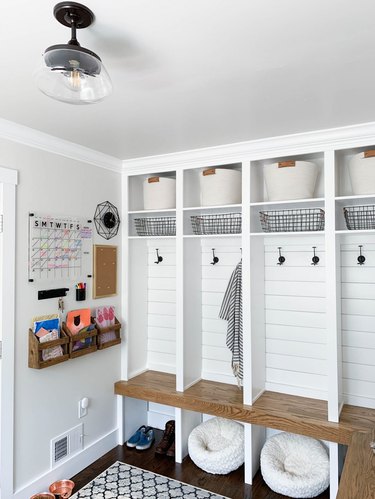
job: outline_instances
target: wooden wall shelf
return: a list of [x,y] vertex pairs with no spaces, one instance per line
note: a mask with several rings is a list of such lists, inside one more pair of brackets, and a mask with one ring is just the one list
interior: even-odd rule
[[151,371],[147,371],[127,381],[117,381],[114,386],[115,394],[158,403],[180,408],[276,429],[291,432],[346,445],[350,444],[353,433],[358,431],[365,432],[373,429],[375,425],[375,410],[345,405],[342,411],[339,423],[329,422],[327,418],[327,402],[313,399],[270,392],[264,392],[252,406],[242,404],[242,391],[233,385],[202,380],[183,392],[176,392],[176,381],[174,375]]

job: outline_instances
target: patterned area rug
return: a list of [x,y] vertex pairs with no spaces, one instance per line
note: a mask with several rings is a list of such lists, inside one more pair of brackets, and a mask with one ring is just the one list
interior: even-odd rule
[[84,498],[97,499],[167,499],[172,498],[197,499],[230,499],[224,496],[220,496],[210,492],[142,469],[119,462],[116,462],[92,481],[71,497],[71,499],[80,499]]

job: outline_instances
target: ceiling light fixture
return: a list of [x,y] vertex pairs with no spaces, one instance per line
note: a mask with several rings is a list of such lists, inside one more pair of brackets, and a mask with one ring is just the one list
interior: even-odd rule
[[44,53],[41,67],[34,73],[37,86],[43,93],[52,98],[64,102],[74,104],[87,104],[99,102],[112,92],[112,84],[109,76],[99,56],[87,48],[81,47],[76,37],[76,30],[88,27],[92,24],[95,18],[93,12],[84,5],[74,2],[59,2],[54,9],[54,16],[63,25],[71,28],[71,40],[66,44],[49,46]]

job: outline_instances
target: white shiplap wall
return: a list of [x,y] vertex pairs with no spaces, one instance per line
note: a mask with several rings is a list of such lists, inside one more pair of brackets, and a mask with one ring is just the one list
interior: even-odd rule
[[[346,403],[367,407],[375,408],[375,243],[360,241],[356,244],[341,244],[342,320],[343,385],[344,398]],[[364,244],[362,250],[366,260],[364,265],[358,265],[357,260],[359,252],[358,244]]]
[[[176,366],[176,255],[175,242],[171,240],[156,241],[150,240],[148,243],[148,309],[143,312],[148,315],[148,369],[175,374]],[[163,261],[159,264],[155,264],[156,259],[156,248],[159,248],[159,254],[163,257]]]
[[[231,354],[226,345],[227,322],[218,318],[221,305],[231,274],[241,258],[241,238],[224,238],[222,239],[202,239],[202,358],[202,378],[209,380],[227,383],[236,384],[236,380],[232,374],[231,363]],[[215,255],[220,259],[216,265],[210,265],[213,259],[212,248],[215,248]]]
[[[266,389],[285,393],[322,399],[327,399],[327,357],[325,287],[325,264],[324,241],[320,235],[303,239],[279,238],[265,239],[265,313],[266,335]],[[320,260],[318,266],[311,265],[313,253],[312,246],[317,246],[316,253]],[[287,259],[283,265],[278,265],[278,246],[282,247],[282,254]]]

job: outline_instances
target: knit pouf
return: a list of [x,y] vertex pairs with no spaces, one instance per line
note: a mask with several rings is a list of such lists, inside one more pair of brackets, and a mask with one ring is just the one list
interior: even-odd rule
[[294,498],[312,498],[317,496],[328,488],[330,480],[330,470],[328,453],[322,443],[315,439],[304,436],[287,433],[280,433],[267,440],[261,452],[261,472],[265,482],[275,492]]
[[196,427],[189,435],[188,444],[189,455],[192,460],[198,467],[207,472],[213,474],[226,474],[236,469],[244,463],[244,430],[242,425],[234,421],[218,417],[210,419]]

